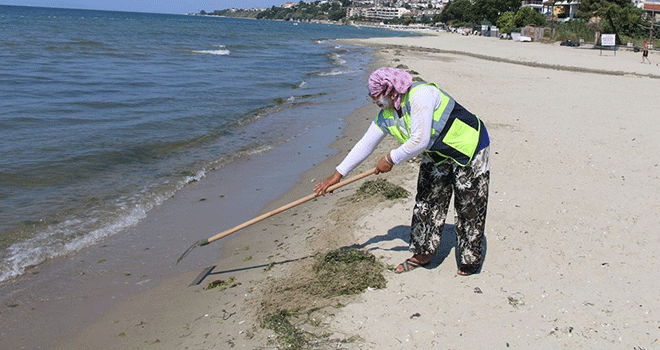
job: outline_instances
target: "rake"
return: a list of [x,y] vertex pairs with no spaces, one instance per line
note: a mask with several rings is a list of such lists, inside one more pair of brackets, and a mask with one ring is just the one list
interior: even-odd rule
[[[195,243],[186,250],[177,260],[177,264],[195,248],[199,246],[204,246],[234,233],[242,229],[252,225],[270,217],[318,197],[317,193],[314,193],[261,215],[236,226],[205,239],[203,239]],[[375,173],[376,168],[374,168],[329,187],[326,192],[331,192],[337,189]]]

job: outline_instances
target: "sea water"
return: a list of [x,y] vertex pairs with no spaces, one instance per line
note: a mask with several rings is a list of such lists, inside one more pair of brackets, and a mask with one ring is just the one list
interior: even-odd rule
[[[70,255],[136,224],[155,208],[189,184],[243,156],[262,153],[290,141],[311,128],[323,126],[324,119],[346,116],[363,102],[366,91],[362,83],[369,56],[365,49],[336,44],[333,39],[407,35],[382,29],[323,24],[210,17],[9,6],[0,6],[0,197],[0,282],[25,274],[26,268],[53,258]],[[288,118],[303,107],[316,106],[326,112]]]

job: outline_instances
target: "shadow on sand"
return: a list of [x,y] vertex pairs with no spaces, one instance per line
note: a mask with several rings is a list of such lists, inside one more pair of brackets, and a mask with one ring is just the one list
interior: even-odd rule
[[[363,243],[351,245],[343,248],[364,249],[371,251],[377,250],[394,251],[409,251],[408,244],[400,245],[390,248],[383,248],[374,246],[381,242],[388,241],[394,241],[399,240],[403,243],[409,241],[409,236],[411,228],[409,225],[400,225],[394,227],[387,231],[387,234],[375,236]],[[430,269],[435,268],[442,264],[449,255],[453,248],[457,266],[459,265],[460,259],[458,249],[454,249],[457,244],[457,240],[455,230],[455,225],[451,224],[445,224],[440,243],[436,252],[430,263],[424,267]],[[485,261],[487,249],[487,238],[484,236],[482,251],[483,257],[482,261]],[[479,273],[482,267],[476,272]]]
[[[376,246],[378,243],[388,241],[399,241],[402,243],[409,241],[410,226],[406,225],[399,225],[388,230],[386,234],[375,236],[360,244],[355,244],[341,248],[346,249],[367,249],[367,251],[383,250],[396,252],[409,250],[408,244],[402,244],[391,248],[383,248]],[[455,249],[457,242],[454,224],[445,224],[442,235],[440,244],[434,256],[430,262],[425,268],[432,269],[441,265],[454,249],[454,254],[457,267],[460,261],[458,253],[458,249]],[[227,270],[212,272],[216,266],[211,266],[202,271],[196,279],[191,284],[191,286],[201,283],[206,277],[210,276],[261,268],[265,269],[276,265],[280,265],[303,260],[316,256],[317,254],[296,258],[283,260],[266,264],[262,264]],[[487,248],[487,239],[485,235],[484,237],[482,250],[484,262],[486,258]],[[477,272],[481,272],[481,265]]]

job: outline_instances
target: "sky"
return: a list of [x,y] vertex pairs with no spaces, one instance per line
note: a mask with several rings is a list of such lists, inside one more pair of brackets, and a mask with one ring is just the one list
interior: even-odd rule
[[[0,0],[0,5],[38,6],[49,7],[103,10],[137,12],[165,13],[172,14],[197,13],[203,10],[208,12],[235,7],[236,8],[246,8],[279,6],[283,5],[287,0],[5,0]],[[297,2],[297,0],[288,0],[293,1]]]

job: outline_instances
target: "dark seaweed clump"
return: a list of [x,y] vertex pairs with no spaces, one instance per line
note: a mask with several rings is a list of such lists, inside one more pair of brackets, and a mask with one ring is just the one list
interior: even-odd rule
[[314,295],[318,295],[326,298],[335,296],[359,294],[369,288],[380,289],[386,287],[386,281],[382,274],[384,267],[371,253],[365,251],[353,249],[337,249],[329,252],[317,260],[313,267],[315,275],[315,280],[308,287],[308,292]]
[[378,179],[376,180],[370,180],[363,183],[361,187],[357,190],[356,195],[358,200],[361,198],[371,197],[377,195],[383,195],[386,199],[391,200],[402,198],[407,198],[410,194],[407,190],[384,179]]

